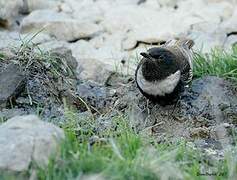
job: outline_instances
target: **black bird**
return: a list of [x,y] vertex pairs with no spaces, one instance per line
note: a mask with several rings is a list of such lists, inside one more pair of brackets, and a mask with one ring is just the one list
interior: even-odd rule
[[194,44],[193,40],[184,39],[180,40],[171,40],[167,42],[163,45],[149,49],[147,52],[142,52],[141,55],[143,57],[136,70],[135,77],[137,85],[142,94],[150,100],[154,102],[160,103],[161,105],[172,104],[177,101],[181,92],[184,90],[184,86],[188,85],[188,84],[192,79],[193,74],[192,51],[191,49]]

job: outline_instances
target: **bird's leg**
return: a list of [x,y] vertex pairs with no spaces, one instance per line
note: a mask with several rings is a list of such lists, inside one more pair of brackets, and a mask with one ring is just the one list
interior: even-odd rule
[[150,102],[148,98],[146,102],[146,103],[148,115],[150,114],[149,102]]
[[168,119],[169,120],[173,114],[177,106],[181,99],[181,96],[179,96],[179,97],[175,103],[172,109],[172,112],[169,114]]
[[178,98],[178,99],[175,103],[173,107],[173,109],[171,114],[172,116],[177,106],[180,101],[180,98]]

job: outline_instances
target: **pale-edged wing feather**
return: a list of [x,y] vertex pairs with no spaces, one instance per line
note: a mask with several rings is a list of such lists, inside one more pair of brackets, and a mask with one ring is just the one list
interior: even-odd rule
[[192,80],[193,74],[192,54],[191,50],[183,48],[182,46],[174,45],[175,46],[165,47],[168,49],[173,53],[175,54],[177,63],[178,63],[181,71],[181,80],[184,84],[188,84]]

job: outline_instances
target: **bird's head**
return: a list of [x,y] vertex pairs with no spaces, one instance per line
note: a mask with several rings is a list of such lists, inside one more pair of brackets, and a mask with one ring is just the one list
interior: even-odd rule
[[170,75],[170,74],[174,73],[178,70],[178,66],[176,63],[175,59],[175,55],[171,52],[165,48],[159,47],[155,47],[157,48],[152,48],[145,52],[140,53],[140,54],[143,58],[142,59],[142,73],[144,77],[147,81],[155,81],[164,79]]

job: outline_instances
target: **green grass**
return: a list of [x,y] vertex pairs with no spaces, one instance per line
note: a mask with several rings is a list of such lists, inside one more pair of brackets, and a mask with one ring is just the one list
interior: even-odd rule
[[[81,179],[84,175],[97,174],[106,179],[118,180],[123,179],[135,180],[144,179],[152,180],[159,179],[205,179],[205,176],[199,176],[200,173],[214,173],[217,179],[228,179],[228,177],[232,176],[236,177],[237,163],[236,155],[232,152],[225,161],[212,162],[203,156],[204,155],[184,141],[177,142],[176,144],[157,144],[152,137],[145,136],[137,133],[128,125],[127,116],[117,116],[112,119],[113,124],[116,124],[117,128],[100,134],[96,134],[93,130],[78,132],[78,128],[72,128],[75,126],[65,126],[66,138],[62,143],[59,150],[60,154],[52,159],[49,164],[45,169],[37,168],[37,177],[41,180],[53,180],[76,179]],[[95,136],[97,136],[97,141],[91,144],[91,137]],[[206,167],[211,170],[202,172],[201,170],[201,166]],[[229,161],[231,161],[234,167],[228,167]],[[71,121],[73,112],[69,112],[71,113],[69,121]],[[234,169],[231,173],[230,175],[229,169]]]
[[0,51],[0,61],[3,61],[5,57],[4,54],[3,55]]
[[220,49],[214,49],[208,54],[196,53],[194,57],[194,76],[196,77],[200,77],[206,75],[213,75],[226,78],[234,81],[237,82],[237,45],[233,46],[231,52],[227,52]]

